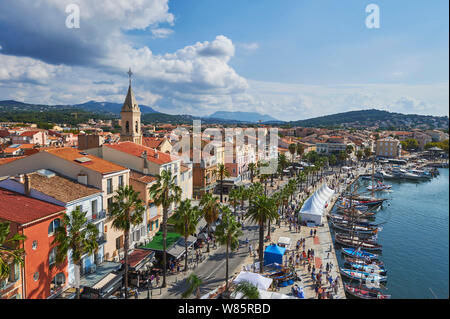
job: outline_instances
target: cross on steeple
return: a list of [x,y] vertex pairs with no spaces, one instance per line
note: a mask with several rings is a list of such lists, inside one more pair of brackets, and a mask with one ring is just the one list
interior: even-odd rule
[[131,67],[130,67],[128,72],[127,73],[129,76],[129,84],[131,87],[131,77],[133,74],[131,71]]

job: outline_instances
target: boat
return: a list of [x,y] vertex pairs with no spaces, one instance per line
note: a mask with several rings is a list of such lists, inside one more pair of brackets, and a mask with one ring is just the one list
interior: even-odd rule
[[341,274],[351,279],[360,281],[364,281],[373,283],[380,282],[385,282],[387,281],[387,277],[382,275],[355,270],[350,269],[340,268],[340,270]]
[[382,265],[384,268],[384,262],[380,260],[376,259],[367,259],[369,260],[364,259],[360,259],[352,257],[346,256],[344,256],[344,259],[346,263],[352,263],[365,265],[369,265],[373,264],[377,265],[381,267]]
[[367,186],[367,190],[372,191],[372,190],[377,191],[390,190],[392,187],[392,185],[382,184],[384,183],[378,182],[378,184],[374,185],[374,184]]
[[377,236],[375,235],[352,235],[345,233],[338,233],[334,236],[336,237],[340,237],[338,238],[341,239],[351,240],[352,238],[357,241],[365,241],[367,242],[376,244],[377,242]]
[[376,216],[377,211],[362,211],[358,209],[338,209],[336,212],[336,213],[344,215],[351,218],[360,218],[358,217],[367,218],[372,218]]
[[340,234],[336,234],[335,238],[335,242],[340,244],[344,246],[353,247],[358,247],[362,248],[366,250],[373,251],[375,250],[378,251],[382,250],[382,245],[375,243],[371,241],[359,240],[352,239],[341,236],[338,235]]
[[[354,222],[355,218],[344,214],[341,215],[337,214],[329,214],[329,219],[336,222]],[[357,218],[356,223],[357,225],[366,226],[377,226],[374,223],[369,221],[369,219],[359,218]]]
[[339,230],[347,232],[353,232],[353,233],[358,235],[359,233],[360,235],[367,234],[375,234],[378,232],[378,228],[367,227],[361,226],[350,226],[343,224],[332,222],[333,227],[337,230]]
[[382,294],[378,289],[370,288],[365,287],[361,285],[356,285],[344,284],[344,290],[349,294],[355,297],[363,299],[390,299],[391,295]]
[[369,264],[369,265],[357,263],[346,263],[349,267],[350,268],[354,270],[364,271],[370,273],[374,273],[386,276],[387,271],[384,268],[384,266],[380,266],[375,264]]
[[374,259],[378,259],[379,255],[367,252],[363,250],[351,248],[342,248],[341,250],[343,254],[348,256],[360,259],[364,259],[369,260]]
[[395,178],[394,175],[390,174],[383,170],[381,170],[377,171],[374,175],[374,177],[384,179],[382,180],[387,179],[393,179]]
[[432,179],[432,174],[429,172],[423,170],[413,169],[409,172],[418,175],[420,178],[428,180]]

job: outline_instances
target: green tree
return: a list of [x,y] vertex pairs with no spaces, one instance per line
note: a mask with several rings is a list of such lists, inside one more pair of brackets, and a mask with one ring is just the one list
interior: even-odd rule
[[368,147],[364,149],[364,154],[366,158],[369,158],[371,154],[371,152],[370,147],[369,149]]
[[302,157],[305,150],[305,148],[303,144],[299,143],[297,143],[297,156],[298,154],[301,158]]
[[141,224],[143,221],[143,215],[145,211],[144,203],[139,197],[139,192],[136,192],[131,186],[127,185],[121,187],[117,190],[117,194],[113,198],[113,202],[111,206],[110,215],[112,219],[112,227],[117,230],[123,231],[124,235],[124,275],[125,299],[128,299],[128,269],[129,267],[128,262],[129,240],[131,227]]
[[163,235],[163,281],[161,286],[162,288],[166,287],[167,256],[167,224],[169,208],[172,204],[176,204],[180,202],[181,194],[181,188],[177,184],[176,180],[176,176],[172,176],[171,171],[163,170],[160,175],[156,175],[157,181],[150,187],[150,197],[154,202],[156,206],[163,206],[163,221],[162,225]]
[[15,264],[19,264],[23,267],[25,253],[24,249],[20,247],[24,242],[27,237],[19,233],[17,233],[11,236],[10,229],[10,222],[0,222],[0,280],[4,280],[8,278],[10,274],[10,266]]
[[[62,265],[66,260],[70,250],[72,263],[80,269],[82,257],[85,254],[91,255],[98,250],[98,244],[97,240],[99,232],[96,226],[87,222],[86,212],[82,212],[78,207],[70,213],[63,216],[60,226],[55,229],[55,237],[51,244],[56,244],[56,256],[55,260],[57,265]],[[78,286],[76,289],[76,299],[80,299],[80,290]],[[80,280],[77,277],[77,282]]]
[[[209,193],[205,193],[202,197],[200,201],[200,205],[203,217],[207,223],[208,231],[208,236],[209,238],[211,233],[210,229],[212,224],[216,222],[219,216],[219,207],[220,207],[216,197]],[[209,240],[207,243],[207,252],[209,252],[210,251]]]
[[363,151],[362,150],[358,150],[356,154],[356,156],[358,159],[360,161],[364,155]]
[[235,294],[240,293],[242,293],[242,299],[260,299],[260,294],[258,288],[258,287],[247,281],[242,281],[235,287],[234,292]]
[[243,234],[241,230],[241,226],[238,222],[235,217],[227,206],[222,206],[221,208],[222,214],[221,223],[217,226],[216,233],[217,238],[220,243],[226,245],[226,270],[225,285],[225,289],[228,293],[229,264],[229,248],[233,251],[239,248],[239,237]]
[[263,195],[260,195],[252,200],[252,203],[246,216],[246,219],[249,219],[259,225],[259,255],[260,273],[264,272],[263,271],[263,260],[264,238],[264,226],[269,220],[273,221],[277,219],[278,217],[276,202],[273,198],[270,198]]
[[196,298],[199,299],[200,299],[200,287],[203,283],[201,279],[196,275],[194,274],[190,274],[186,280],[186,282],[188,286],[187,290],[182,294],[182,298],[186,298],[191,295],[195,290],[196,293]]
[[191,206],[191,200],[187,199],[180,202],[180,204],[176,211],[174,215],[174,223],[175,231],[183,236],[185,240],[185,266],[184,271],[188,270],[187,260],[188,262],[188,248],[187,243],[188,237],[192,235],[196,232],[196,228],[198,224],[201,213],[197,206]]
[[219,164],[218,163],[217,168],[214,172],[214,176],[215,174],[218,178],[220,182],[220,201],[222,204],[223,200],[223,182],[224,178],[226,178],[230,176],[230,174],[225,165],[223,164]]
[[257,164],[252,162],[248,164],[248,168],[250,171],[251,183],[253,183],[254,176],[256,171],[257,171]]
[[284,169],[287,167],[288,163],[287,159],[285,154],[279,153],[278,156],[278,163],[279,167],[278,171],[281,177],[281,180],[283,180],[284,173]]

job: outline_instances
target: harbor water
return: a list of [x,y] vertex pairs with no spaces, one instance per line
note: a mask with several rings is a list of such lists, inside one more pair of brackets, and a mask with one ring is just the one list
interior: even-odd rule
[[[380,258],[384,263],[388,278],[384,292],[396,299],[406,298],[411,299],[422,299],[449,298],[449,169],[439,169],[440,175],[429,181],[422,182],[402,181],[384,181],[392,186],[392,192],[375,192],[375,196],[389,199],[378,213],[375,220],[376,224],[383,223],[383,229],[378,235],[378,241],[383,247]],[[359,179],[358,184],[358,193],[367,194],[366,186],[371,182]],[[344,265],[341,253],[337,252],[340,268]],[[342,246],[336,244],[337,249]]]

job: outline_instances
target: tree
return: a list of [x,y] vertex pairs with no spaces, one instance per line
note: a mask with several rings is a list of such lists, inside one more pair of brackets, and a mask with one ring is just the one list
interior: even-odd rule
[[412,138],[410,139],[406,139],[405,141],[401,141],[402,148],[408,151],[417,150],[419,146],[419,145],[416,139],[412,139]]
[[337,159],[335,155],[333,154],[331,154],[329,158],[329,161],[330,165],[335,166],[337,162]]
[[348,144],[347,146],[346,144],[346,152],[349,156],[354,150],[354,147],[352,145]]
[[233,207],[234,212],[236,213],[237,209],[237,207],[240,201],[240,197],[239,190],[238,188],[233,188],[230,190],[229,197],[229,202]]
[[138,198],[140,192],[136,192],[131,186],[127,185],[121,187],[117,190],[117,194],[113,198],[113,202],[111,206],[110,215],[112,219],[112,228],[123,231],[124,235],[124,273],[125,299],[128,299],[128,256],[130,232],[132,226],[140,225],[143,221],[143,214],[145,210],[144,204],[142,200]]
[[[219,204],[216,197],[209,193],[205,193],[202,197],[200,201],[200,205],[203,217],[207,223],[208,231],[208,237],[210,237],[210,233],[211,233],[210,229],[212,224],[217,221],[217,220],[219,216]],[[208,240],[207,245],[207,252],[209,252],[210,251],[209,242]]]
[[358,159],[360,161],[364,155],[363,151],[362,150],[358,150],[356,154],[356,156]]
[[236,219],[232,214],[228,206],[222,206],[221,208],[222,214],[221,223],[217,226],[216,233],[217,238],[220,243],[226,245],[226,270],[225,285],[225,289],[228,293],[229,264],[229,248],[233,251],[239,248],[239,237],[243,234],[241,230],[241,226]]
[[[98,250],[98,244],[97,240],[99,232],[96,226],[91,223],[87,223],[86,212],[82,212],[78,207],[70,213],[63,216],[60,226],[55,229],[55,237],[51,244],[56,244],[56,256],[55,260],[57,265],[61,265],[65,262],[70,250],[71,262],[80,269],[82,257],[85,254],[91,255]],[[78,286],[76,289],[76,299],[80,299],[80,290]]]
[[186,280],[188,287],[186,291],[182,294],[182,298],[186,298],[191,295],[195,290],[196,293],[196,298],[199,299],[200,299],[200,287],[203,283],[201,279],[197,276],[194,274],[190,274]]
[[214,172],[214,176],[215,174],[218,178],[220,182],[220,202],[223,202],[223,179],[230,176],[230,174],[225,165],[223,164],[219,164],[218,163],[217,168]]
[[267,197],[263,195],[260,195],[253,199],[248,212],[245,219],[249,219],[259,225],[259,255],[260,273],[264,272],[263,271],[263,260],[264,238],[264,225],[270,220],[276,220],[278,217],[277,208],[275,200],[272,198]]
[[150,187],[150,197],[154,202],[156,206],[163,206],[163,221],[162,225],[163,235],[163,281],[161,286],[162,288],[166,287],[167,254],[166,250],[167,240],[167,226],[168,212],[170,205],[178,203],[180,201],[181,193],[181,188],[177,185],[176,180],[176,176],[172,176],[171,171],[163,170],[160,175],[156,175],[157,181]]
[[252,162],[248,164],[248,168],[250,171],[251,183],[253,183],[254,173],[256,172],[257,168],[257,164]]
[[2,223],[0,221],[0,280],[4,280],[8,278],[10,274],[10,265],[15,264],[19,264],[23,267],[25,253],[24,249],[20,247],[26,239],[26,236],[19,233],[15,234],[8,239],[10,235],[10,223],[6,222]]
[[258,287],[247,281],[242,281],[235,287],[234,292],[235,294],[240,293],[242,293],[242,299],[260,299],[260,294],[258,288]]
[[291,162],[293,162],[294,158],[295,153],[296,155],[297,149],[297,144],[293,143],[289,145],[288,148],[291,155],[291,160],[292,158]]
[[371,152],[370,147],[369,149],[368,147],[364,149],[364,154],[366,158],[369,158],[371,154]]
[[198,224],[201,213],[197,206],[192,207],[190,199],[185,200],[180,202],[180,204],[175,213],[174,218],[174,223],[175,231],[183,236],[185,240],[185,266],[184,271],[188,270],[187,260],[188,262],[188,248],[187,243],[188,237],[196,232],[196,228]]
[[285,169],[288,163],[287,159],[285,154],[279,153],[278,158],[278,163],[279,167],[278,168],[278,172],[279,172],[281,176],[281,180],[283,180],[284,173],[284,169]]
[[303,144],[299,143],[297,143],[297,156],[298,154],[301,158],[302,157],[305,150],[305,148]]

